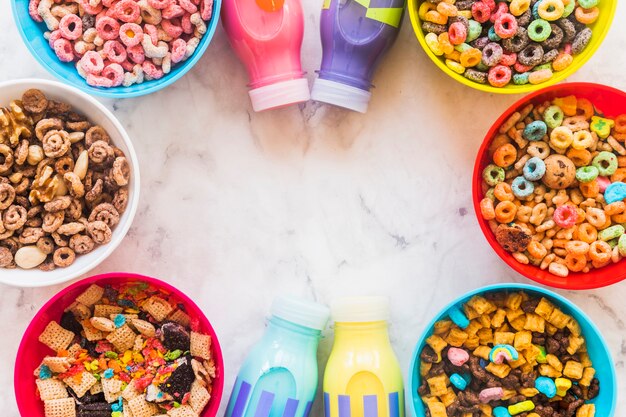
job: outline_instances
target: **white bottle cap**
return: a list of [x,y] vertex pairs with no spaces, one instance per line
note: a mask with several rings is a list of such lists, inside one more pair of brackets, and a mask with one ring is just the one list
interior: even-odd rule
[[324,305],[303,299],[292,297],[278,296],[274,301],[270,311],[272,315],[282,319],[302,326],[321,331],[325,329],[330,315],[330,311],[328,307]]
[[265,86],[250,90],[249,94],[254,111],[258,112],[266,110],[309,101],[310,95],[308,81],[304,78],[297,79],[270,84]]
[[319,78],[314,81],[311,96],[313,100],[326,103],[345,108],[362,113],[366,113],[371,96],[371,92],[341,83]]
[[362,297],[354,297],[342,298],[334,301],[331,305],[332,317],[335,322],[365,322],[388,321],[390,317],[389,308],[389,299],[386,297],[364,296]]

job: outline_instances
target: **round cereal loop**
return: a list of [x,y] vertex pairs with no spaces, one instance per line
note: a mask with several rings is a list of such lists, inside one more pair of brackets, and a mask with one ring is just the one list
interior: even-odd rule
[[585,8],[581,7],[577,7],[575,11],[575,17],[577,21],[583,24],[588,25],[592,24],[599,18],[600,11],[598,7]]
[[117,190],[114,196],[112,203],[116,209],[120,213],[124,212],[127,206],[129,197],[128,190],[127,188],[122,188],[118,190]]
[[610,241],[618,238],[624,234],[626,230],[623,225],[613,225],[603,230],[598,233],[598,238],[603,241]]
[[607,217],[604,211],[601,209],[593,207],[588,207],[586,211],[586,219],[590,224],[598,229],[602,229],[604,225],[605,225],[607,221]]
[[75,252],[71,248],[67,247],[62,247],[57,249],[54,253],[53,257],[53,261],[56,266],[63,268],[68,267],[74,263],[75,259]]
[[55,163],[55,170],[58,174],[62,175],[74,169],[74,161],[72,157],[70,156],[65,156],[63,157],[58,159]]
[[[166,8],[162,10],[162,15],[163,19],[173,19],[178,17],[182,17],[186,11],[182,7],[175,3],[170,5]],[[445,23],[446,17],[441,15],[437,12],[432,11],[428,13],[437,13],[443,21],[435,21],[435,23]]]
[[609,176],[615,173],[618,167],[618,161],[616,156],[612,152],[602,151],[592,160],[592,165],[597,168],[600,176]]
[[554,49],[556,53],[554,56],[555,58],[558,54],[558,48],[561,44],[564,38],[564,34],[562,30],[558,25],[554,24],[550,24],[551,32],[547,39],[540,43],[544,50]]
[[542,179],[546,172],[546,167],[545,163],[541,158],[537,157],[531,157],[525,164],[523,170],[523,174],[525,178],[529,181],[538,181]]
[[37,248],[42,252],[47,255],[49,255],[53,253],[55,249],[55,245],[53,239],[49,237],[45,236],[39,239],[36,243]]
[[530,0],[512,0],[509,7],[510,12],[515,16],[520,16],[530,9]]
[[504,169],[495,165],[491,164],[484,168],[482,175],[484,180],[488,185],[493,186],[497,185],[499,183],[504,181],[505,177],[505,173]]
[[89,222],[101,221],[111,228],[115,227],[119,223],[120,217],[119,213],[112,204],[106,203],[102,203],[95,207],[91,213],[89,217]]
[[0,183],[0,210],[4,210],[11,206],[15,200],[16,195],[15,188],[11,185],[7,183]]
[[515,197],[509,184],[505,182],[502,182],[497,184],[494,188],[494,196],[500,201],[514,201]]
[[566,149],[572,144],[574,139],[574,135],[570,129],[564,126],[561,126],[554,128],[550,134],[550,145],[555,148],[560,149]]
[[44,232],[41,228],[33,227],[25,227],[19,237],[19,242],[24,245],[35,244],[40,238],[44,236]]
[[100,126],[93,126],[86,132],[85,139],[85,146],[88,148],[92,146],[96,142],[103,142],[109,144],[111,141],[110,137],[104,128]]
[[590,28],[586,28],[579,32],[572,43],[572,54],[576,55],[582,52],[586,47],[591,39],[592,35],[592,31]]
[[542,0],[537,3],[538,4],[537,11],[538,15],[543,19],[549,21],[555,21],[559,19],[563,16],[564,12],[564,5],[563,0]]
[[200,0],[200,8],[201,18],[206,21],[208,21],[211,19],[213,10],[213,0]]
[[44,214],[43,219],[42,230],[47,233],[52,233],[56,231],[63,223],[65,218],[65,214],[62,210],[61,212],[49,213]]
[[155,66],[153,62],[148,61],[144,61],[142,65],[142,68],[147,79],[154,80],[161,79],[164,75],[163,71],[159,69]]
[[538,120],[528,124],[524,129],[522,134],[523,138],[529,141],[538,141],[542,140],[547,133],[547,127],[546,123],[540,120]]
[[27,211],[24,207],[17,205],[11,205],[3,212],[2,219],[3,225],[6,230],[10,231],[14,231],[19,229],[24,226],[27,220]]
[[98,52],[92,51],[87,51],[79,61],[77,65],[84,70],[87,74],[100,74],[104,67],[104,61],[102,57]]
[[139,24],[133,23],[126,23],[120,26],[119,33],[119,37],[121,42],[128,47],[135,46],[141,44],[143,37],[143,30]]
[[585,255],[579,255],[568,253],[565,257],[565,265],[570,271],[575,272],[580,272],[584,270],[587,266],[587,259]]
[[537,44],[530,44],[523,49],[518,55],[518,59],[521,64],[531,67],[538,65],[542,62],[544,54],[543,48]]
[[465,42],[467,38],[467,29],[465,25],[461,22],[455,22],[449,26],[448,31],[449,38],[450,42],[454,45],[459,45]]
[[546,167],[546,173],[542,179],[542,181],[547,187],[558,190],[568,188],[576,180],[576,170],[575,166],[571,160],[565,156],[556,154],[552,154],[544,160]]
[[87,228],[87,233],[93,240],[96,244],[101,245],[109,243],[111,239],[112,235],[111,229],[107,225],[107,224],[101,221],[96,221],[88,223]]
[[480,204],[480,208],[482,217],[486,220],[491,220],[495,219],[495,209],[493,203],[493,201],[489,198],[485,198],[481,200]]
[[103,164],[114,156],[113,150],[110,145],[106,142],[102,140],[98,140],[93,142],[89,148],[88,151],[89,160],[93,163],[97,165]]
[[14,162],[14,157],[12,149],[8,146],[4,144],[0,144],[0,155],[4,161],[0,165],[0,174],[4,174],[10,171],[13,166]]
[[147,0],[148,4],[152,7],[156,9],[161,10],[165,9],[174,4],[175,4],[175,0]]
[[518,198],[522,199],[526,198],[530,196],[534,193],[534,184],[522,176],[519,176],[514,179],[511,185],[512,190],[514,195]]
[[44,153],[48,158],[58,158],[63,156],[69,152],[71,145],[69,134],[65,131],[52,130],[47,132],[42,142]]
[[502,201],[497,204],[495,208],[495,212],[496,220],[500,223],[511,223],[515,218],[517,211],[517,206],[513,202],[509,201]]
[[62,37],[69,40],[75,40],[80,39],[83,33],[83,24],[82,20],[78,15],[72,14],[66,14],[60,21],[59,26],[59,30]]
[[[514,164],[517,159],[517,150],[512,144],[508,143],[497,148],[493,155],[493,160],[496,165],[503,168],[506,168]],[[124,183],[120,185],[125,185]]]
[[578,213],[575,206],[567,204],[565,204],[556,208],[553,214],[553,219],[556,224],[563,229],[567,229],[571,227],[575,226],[578,218]]
[[40,90],[36,89],[29,89],[23,93],[22,98],[22,105],[24,110],[32,114],[38,114],[43,113],[46,109],[48,105],[48,101],[46,97]]
[[495,87],[502,87],[506,85],[510,82],[512,75],[511,69],[504,65],[497,65],[489,70],[488,76],[488,80],[491,85]]
[[54,42],[53,48],[57,56],[61,62],[72,62],[74,59],[74,54],[72,45],[70,41],[64,38],[60,38]]
[[124,47],[122,43],[116,40],[110,40],[106,41],[103,47],[102,52],[106,57],[111,62],[119,64],[125,61],[127,58],[126,48]]
[[476,1],[472,6],[471,10],[472,16],[474,20],[480,23],[486,23],[490,18],[491,14],[491,10],[485,2],[481,1]]
[[108,16],[101,16],[96,23],[96,28],[98,35],[104,40],[113,40],[119,38],[119,33],[120,25],[118,21]]
[[503,50],[501,46],[495,42],[491,42],[483,48],[482,55],[482,63],[487,66],[490,67],[496,66],[500,61],[503,55]]
[[530,39],[536,42],[541,42],[545,41],[549,37],[552,32],[552,28],[549,22],[545,20],[541,19],[537,19],[532,21],[528,27],[528,35]]
[[562,109],[558,106],[552,105],[545,110],[543,114],[543,119],[546,124],[548,128],[553,129],[559,127],[562,123],[564,119],[564,113]]
[[112,171],[112,175],[114,180],[118,186],[124,186],[128,184],[130,180],[130,175],[131,171],[129,163],[125,157],[117,157],[113,164]]
[[505,39],[514,37],[517,33],[519,26],[517,20],[512,14],[504,13],[499,16],[495,22],[494,29],[496,33],[500,38]]
[[597,178],[599,174],[599,169],[594,166],[585,166],[577,169],[576,174],[576,178],[579,182],[583,183],[587,183],[593,181]]
[[502,43],[502,47],[507,51],[515,53],[518,53],[525,49],[529,44],[529,40],[528,35],[526,28],[520,26],[514,36],[510,38],[503,39]]
[[599,240],[590,244],[589,253],[588,251],[589,256],[592,261],[601,263],[609,261],[611,257],[612,249],[610,245],[606,242]]
[[171,57],[172,63],[177,63],[181,62],[184,58],[187,44],[186,44],[185,40],[179,38],[175,40],[172,44],[171,49]]
[[161,23],[161,25],[166,34],[172,38],[179,38],[183,33],[183,28],[179,25],[175,24],[174,20],[172,19],[173,20],[164,19]]
[[75,221],[79,220],[82,216],[83,207],[83,203],[79,200],[74,198],[71,202],[69,207],[65,210],[64,214],[66,218],[70,220]]
[[122,85],[124,78],[124,70],[122,66],[116,63],[112,63],[104,67],[102,74],[102,78],[109,79],[111,87],[116,87]]
[[92,238],[86,235],[76,234],[70,238],[69,246],[76,254],[81,255],[86,254],[90,252],[95,248],[95,244]]
[[127,23],[132,23],[137,21],[140,17],[141,12],[140,7],[134,0],[121,0],[112,7],[110,11],[114,17],[122,22]]

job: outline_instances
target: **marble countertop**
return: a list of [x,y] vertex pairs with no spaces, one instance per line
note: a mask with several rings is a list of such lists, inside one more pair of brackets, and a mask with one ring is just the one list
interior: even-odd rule
[[[362,115],[314,103],[258,114],[253,113],[247,96],[246,73],[229,48],[221,26],[206,54],[192,71],[172,87],[144,98],[103,101],[127,128],[139,155],[143,184],[141,200],[135,223],[121,246],[94,272],[129,271],[158,277],[172,283],[191,296],[203,308],[218,333],[226,361],[225,404],[243,357],[263,332],[266,314],[275,294],[294,294],[325,302],[342,295],[371,294],[390,296],[392,303],[391,338],[406,375],[416,340],[435,313],[452,299],[476,287],[497,282],[529,282],[502,263],[481,235],[471,204],[470,179],[475,153],[492,122],[519,97],[483,94],[455,83],[433,65],[417,43],[406,15],[400,37],[375,78],[376,87],[368,114]],[[0,372],[0,409],[5,417],[19,416],[12,391],[14,359],[21,335],[37,310],[63,286],[35,289],[0,287]],[[616,416],[626,415],[626,302],[626,282],[610,288],[584,292],[560,292],[580,306],[597,323],[606,338],[615,361],[621,393]],[[570,80],[600,82],[625,90],[626,3],[620,1],[614,24],[598,53]],[[51,78],[28,53],[13,23],[8,0],[0,3],[0,81],[28,77]],[[319,1],[305,0],[306,32],[303,48],[303,64],[312,79],[321,55],[319,36]],[[322,371],[332,344],[331,331],[320,345],[320,366]],[[312,416],[321,417],[320,400]]]

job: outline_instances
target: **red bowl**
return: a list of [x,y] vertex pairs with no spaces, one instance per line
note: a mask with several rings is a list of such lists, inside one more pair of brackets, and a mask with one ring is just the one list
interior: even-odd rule
[[519,100],[508,109],[502,115],[493,125],[485,137],[477,155],[474,168],[472,188],[474,208],[477,219],[484,235],[491,246],[501,259],[517,272],[534,281],[552,287],[574,290],[581,290],[598,288],[608,286],[621,281],[626,278],[626,270],[624,261],[585,273],[570,273],[568,277],[558,277],[533,265],[524,265],[516,261],[511,254],[503,249],[498,243],[486,220],[480,215],[480,202],[483,197],[482,186],[482,170],[490,163],[488,149],[491,142],[497,134],[500,126],[515,112],[521,109],[530,103],[538,104],[547,100],[570,95],[588,99],[601,111],[608,117],[615,117],[626,112],[626,93],[604,85],[589,83],[566,83],[549,87],[528,95]]
[[200,331],[210,335],[212,339],[212,351],[217,370],[216,378],[213,382],[213,389],[210,400],[200,417],[213,417],[217,415],[223,391],[224,379],[224,366],[222,353],[217,336],[209,321],[201,310],[193,301],[180,291],[165,282],[152,278],[140,275],[120,272],[97,275],[77,282],[59,292],[38,311],[26,330],[19,347],[16,359],[14,375],[14,387],[17,404],[22,417],[44,417],[44,403],[40,401],[36,392],[35,378],[33,372],[45,356],[52,353],[48,347],[38,341],[38,337],[51,320],[59,321],[64,310],[68,306],[88,287],[92,284],[104,285],[118,283],[122,281],[141,281],[174,295],[186,308],[188,314],[198,319]]

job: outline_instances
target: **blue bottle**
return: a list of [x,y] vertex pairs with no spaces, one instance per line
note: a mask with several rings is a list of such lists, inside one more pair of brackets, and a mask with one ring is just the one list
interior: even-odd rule
[[241,367],[226,410],[225,417],[307,417],[312,407],[318,384],[317,350],[322,331],[326,326],[329,316],[329,309],[323,305],[295,298],[280,297],[274,300],[271,310],[271,317],[266,331],[263,337],[252,350]]

